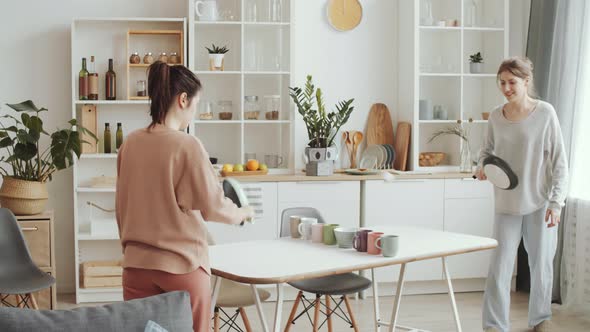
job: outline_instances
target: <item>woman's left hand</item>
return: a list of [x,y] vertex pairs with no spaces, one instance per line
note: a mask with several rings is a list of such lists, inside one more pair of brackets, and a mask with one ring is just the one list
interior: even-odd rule
[[560,216],[552,210],[551,209],[547,209],[545,218],[545,222],[549,222],[547,226],[549,228],[553,227],[558,225],[560,221]]

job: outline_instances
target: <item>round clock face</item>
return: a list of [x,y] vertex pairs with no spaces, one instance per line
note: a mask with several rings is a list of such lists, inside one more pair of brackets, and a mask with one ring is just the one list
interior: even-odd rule
[[329,0],[327,7],[327,12],[328,20],[331,26],[340,31],[347,31],[353,29],[360,24],[362,17],[362,6],[358,0]]

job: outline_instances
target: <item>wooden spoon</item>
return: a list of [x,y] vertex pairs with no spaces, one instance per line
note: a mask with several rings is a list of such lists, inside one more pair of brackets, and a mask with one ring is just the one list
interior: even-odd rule
[[345,142],[349,156],[351,164],[352,166],[352,155],[353,151],[352,138],[349,131],[344,131],[343,134],[343,138]]
[[363,136],[362,132],[358,131],[355,131],[353,137],[353,153],[352,151],[353,156],[353,160],[354,164],[353,168],[356,168],[356,158],[358,146],[359,146],[363,138]]

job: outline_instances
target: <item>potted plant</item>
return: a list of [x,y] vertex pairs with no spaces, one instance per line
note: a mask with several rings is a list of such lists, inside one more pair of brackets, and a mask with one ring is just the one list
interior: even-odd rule
[[208,50],[209,54],[209,58],[210,70],[214,71],[219,70],[223,71],[224,69],[224,58],[225,54],[229,51],[226,46],[220,47],[219,47],[215,45],[213,43],[211,48],[207,47],[204,47]]
[[348,120],[350,115],[354,108],[352,105],[354,99],[342,101],[335,105],[336,110],[328,113],[325,108],[321,89],[315,87],[312,81],[312,76],[308,75],[304,89],[297,87],[290,87],[290,95],[305,123],[309,140],[305,155],[307,160],[306,171],[306,175],[329,175],[333,174],[333,168],[334,160],[337,159],[337,148],[333,147],[334,140],[339,130]]
[[462,140],[461,144],[460,157],[460,172],[471,173],[472,171],[473,162],[471,156],[471,149],[469,139],[469,130],[463,126],[459,124],[456,125],[440,129],[434,132],[428,141],[429,144],[436,139],[441,136],[448,135],[456,135]]
[[[6,104],[20,114],[20,118],[10,114],[0,115],[0,149],[5,149],[6,153],[0,158],[0,174],[2,174],[3,180],[0,190],[0,205],[9,209],[15,214],[27,215],[40,213],[44,210],[48,195],[46,185],[56,171],[68,168],[74,164],[73,153],[79,158],[81,151],[81,144],[87,142],[80,139],[80,133],[88,135],[96,140],[96,136],[78,124],[75,118],[69,121],[70,129],[58,129],[50,134],[43,129],[43,122],[39,116],[41,112],[47,111],[46,107],[38,109],[32,101],[28,100],[17,104]],[[41,136],[51,136],[50,145],[44,149],[40,148],[40,140]]]
[[470,73],[482,73],[483,71],[483,58],[480,52],[475,53],[469,56],[470,66]]

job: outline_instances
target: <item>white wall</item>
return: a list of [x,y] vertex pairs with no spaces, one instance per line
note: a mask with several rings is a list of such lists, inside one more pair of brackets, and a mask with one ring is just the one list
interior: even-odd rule
[[[71,114],[70,45],[70,27],[72,19],[78,17],[184,17],[186,4],[184,0],[167,1],[155,0],[103,0],[99,1],[81,0],[54,0],[50,1],[38,0],[4,1],[0,10],[0,31],[3,31],[0,41],[0,105],[31,99],[39,106],[44,106],[50,110],[44,117],[45,128],[53,128],[63,126],[71,118]],[[74,257],[72,169],[56,173],[54,179],[49,185],[49,207],[55,211],[55,241],[57,268],[57,286],[59,292],[72,292],[74,288]],[[2,105],[2,113],[8,108]]]
[[[355,97],[355,110],[342,130],[364,130],[367,116],[371,105],[376,102],[383,102],[389,107],[394,121],[405,118],[399,105],[398,84],[398,56],[404,52],[398,49],[398,2],[390,0],[362,0],[363,20],[357,28],[348,32],[338,32],[328,25],[326,19],[326,1],[310,0],[293,0],[293,25],[292,78],[295,85],[303,86],[307,74],[313,75],[315,84],[323,89],[329,111],[337,101]],[[63,125],[71,116],[70,57],[70,25],[72,18],[112,16],[121,17],[182,17],[186,15],[186,4],[184,0],[166,1],[154,0],[100,1],[78,0],[28,1],[5,2],[0,13],[0,31],[7,31],[0,41],[0,104],[31,99],[50,110],[45,119],[46,127],[53,128]],[[56,219],[55,228],[58,292],[71,292],[74,288],[73,199],[71,170],[58,172],[49,186],[49,207],[55,210]],[[511,49],[523,49],[523,18],[528,16],[528,0],[523,0],[512,6],[515,11],[511,17],[511,28],[520,31],[511,42]],[[297,114],[294,135],[296,168],[302,168],[301,156],[307,140],[304,124]],[[348,160],[345,153],[342,160]]]

